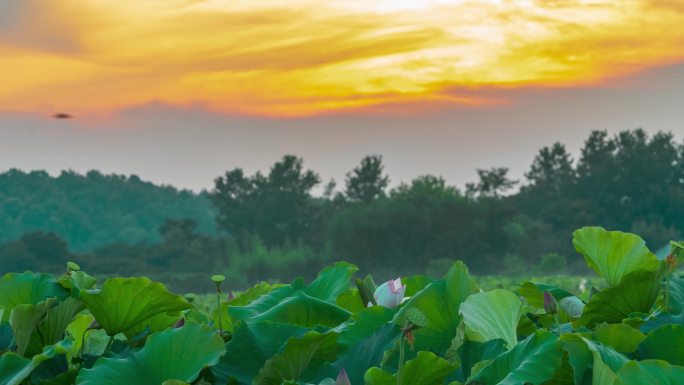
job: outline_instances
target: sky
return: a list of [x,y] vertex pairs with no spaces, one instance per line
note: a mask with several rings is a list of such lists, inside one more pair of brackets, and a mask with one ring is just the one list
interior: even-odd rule
[[[684,0],[359,0],[59,0],[0,0],[0,168],[43,169],[55,174],[64,169],[136,174],[144,179],[198,191],[211,188],[215,177],[236,166],[251,172],[266,170],[285,153],[298,155],[325,180],[335,178],[340,186],[346,174],[367,154],[382,154],[393,184],[426,174],[439,175],[457,186],[476,180],[476,168],[508,166],[514,178],[522,178],[539,148],[560,140],[576,157],[590,130],[605,129],[612,133],[640,127],[650,132],[669,131],[684,139]],[[57,113],[71,114],[73,119],[53,119]]]

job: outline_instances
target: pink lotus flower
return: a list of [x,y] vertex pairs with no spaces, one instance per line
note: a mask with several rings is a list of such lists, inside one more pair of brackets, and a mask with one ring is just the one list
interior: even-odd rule
[[379,286],[375,291],[374,297],[378,305],[389,308],[394,308],[400,305],[403,300],[406,286],[401,283],[401,278],[396,278],[398,279],[388,281]]
[[351,385],[350,380],[345,369],[343,368],[338,375],[337,379],[336,380],[335,385]]

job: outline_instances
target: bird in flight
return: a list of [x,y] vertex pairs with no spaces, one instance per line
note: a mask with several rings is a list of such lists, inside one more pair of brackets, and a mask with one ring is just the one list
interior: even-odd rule
[[58,119],[71,119],[73,116],[69,114],[65,113],[58,113],[54,115],[53,114],[53,118]]

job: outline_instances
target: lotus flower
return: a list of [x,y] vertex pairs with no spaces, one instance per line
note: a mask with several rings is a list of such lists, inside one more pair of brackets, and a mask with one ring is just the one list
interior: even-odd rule
[[550,292],[546,291],[544,293],[544,309],[547,314],[553,314],[557,313],[557,304],[555,299]]
[[349,378],[345,369],[343,367],[342,369],[338,375],[336,380],[335,385],[351,385],[350,382]]
[[401,283],[401,278],[396,278],[398,279],[388,281],[379,286],[374,293],[374,297],[378,305],[389,308],[394,308],[401,304],[403,300],[406,286]]

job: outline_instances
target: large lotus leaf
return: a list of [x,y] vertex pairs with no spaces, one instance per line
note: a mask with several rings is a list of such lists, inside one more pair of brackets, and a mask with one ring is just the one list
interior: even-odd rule
[[594,339],[603,344],[611,347],[618,352],[627,353],[635,351],[639,345],[646,337],[642,332],[626,324],[604,324],[606,323],[596,326],[594,333]]
[[684,278],[678,277],[671,277],[669,284],[669,289],[668,312],[679,314],[684,311]]
[[604,289],[594,295],[591,300],[585,307],[582,315],[576,323],[577,326],[592,326],[598,323],[621,323],[623,319],[627,318],[633,313],[649,313],[661,290],[661,282],[665,269],[661,267],[655,271],[639,270],[630,272],[621,283],[615,287]]
[[479,384],[516,385],[527,383],[538,385],[552,378],[561,364],[563,354],[557,343],[559,337],[544,330],[540,330],[511,349],[495,358],[470,378],[468,384]]
[[72,337],[74,341],[73,348],[71,352],[71,356],[76,356],[81,349],[82,348],[85,335],[89,327],[94,320],[94,317],[89,314],[81,313],[76,315],[66,328],[66,333]]
[[314,281],[302,289],[308,295],[323,301],[335,303],[338,296],[350,289],[350,279],[358,269],[357,266],[344,262],[339,262],[322,270]]
[[348,320],[351,314],[347,311],[333,304],[310,296],[301,291],[285,299],[272,308],[250,319],[254,321],[270,321],[282,323],[288,323],[308,327],[312,327],[316,325],[321,325],[329,327],[334,327]]
[[173,312],[191,308],[190,304],[185,301],[181,296],[170,293],[163,284],[152,281],[144,277],[134,278],[114,278],[106,280],[101,290],[96,292],[82,291],[81,298],[101,326],[112,336],[119,333],[125,333],[136,326],[158,314],[166,312]]
[[[401,384],[440,385],[445,384],[445,379],[456,370],[457,366],[434,354],[434,353],[426,351],[419,351],[415,359],[407,361],[401,373]],[[393,375],[379,368],[375,367],[368,370],[364,376],[366,385],[393,385],[398,383],[398,374]]]
[[143,349],[131,354],[126,359],[114,358],[100,358],[91,369],[82,369],[77,378],[76,385],[143,385],[160,384],[170,379],[191,382],[196,379],[203,368],[215,364],[221,356],[225,354],[226,349],[223,341],[214,330],[205,325],[189,323],[180,328],[168,330],[150,335]]
[[643,361],[631,361],[627,363],[621,368],[617,374],[617,378],[613,385],[679,385],[684,384],[684,367],[671,365],[664,361],[658,360],[645,360]]
[[63,338],[65,332],[67,327],[78,313],[85,307],[81,301],[70,297],[50,308],[47,313],[44,320],[39,327],[39,331],[43,342],[48,345],[56,343]]
[[27,359],[15,353],[6,353],[0,356],[0,384],[7,385],[17,385],[30,376],[34,369],[35,369],[44,362],[62,354],[66,354],[70,349],[71,339],[66,339],[55,345],[45,347],[42,353],[35,355],[31,359]]
[[303,279],[296,279],[291,284],[276,288],[263,295],[260,296],[252,301],[248,304],[237,306],[228,305],[228,311],[233,323],[253,317],[257,316],[262,313],[272,308],[286,298],[290,297],[297,291],[304,287]]
[[323,334],[312,331],[307,333],[302,338],[292,338],[287,341],[283,351],[267,361],[254,380],[254,385],[280,385],[283,381],[290,380],[310,380],[318,367],[327,361],[329,362],[335,360],[338,354],[337,339],[337,333],[329,333]]
[[18,305],[24,304],[35,305],[49,297],[64,299],[68,295],[67,291],[58,284],[52,275],[33,273],[28,271],[21,274],[13,273],[5,274],[0,280],[0,309],[4,309],[4,314],[0,322],[8,322],[11,310]]
[[430,284],[436,280],[431,277],[423,275],[415,275],[411,276],[402,278],[402,282],[406,287],[404,295],[407,297],[411,297],[422,290]]
[[444,278],[431,283],[411,298],[401,309],[395,317],[395,322],[401,326],[404,326],[406,312],[411,308],[419,309],[427,319],[427,324],[415,331],[415,349],[420,350],[430,349],[439,353],[443,353],[450,347],[461,319],[459,312],[459,307],[474,290],[466,266],[459,260],[451,268]]
[[674,324],[684,326],[684,310],[679,315],[675,315],[668,313],[660,313],[654,316],[648,318],[644,323],[639,326],[639,329],[644,333],[648,333],[664,325],[670,324]]
[[126,335],[130,337],[135,336],[139,336],[145,333],[154,333],[165,330],[167,328],[172,326],[179,321],[183,316],[181,311],[175,311],[177,312],[160,313],[151,317],[129,329],[126,331]]
[[570,362],[574,370],[576,384],[581,384],[582,379],[589,374],[588,369],[592,368],[591,372],[592,384],[610,384],[615,380],[617,371],[629,360],[625,356],[617,352],[610,347],[602,345],[591,340],[585,338],[578,334],[563,334],[560,338],[563,349],[568,352]]
[[9,322],[12,328],[15,342],[17,346],[17,353],[24,355],[28,346],[32,335],[34,331],[45,316],[50,308],[55,303],[56,299],[50,298],[35,305],[29,304],[23,304],[15,306],[11,313]]
[[235,330],[231,340],[227,345],[227,353],[216,366],[212,367],[212,372],[219,382],[225,384],[232,378],[244,384],[251,384],[253,379],[264,365],[266,361],[278,353],[289,338],[298,338],[304,335],[309,329],[298,325],[277,323],[268,321],[257,322],[251,321],[241,321],[235,324]]
[[461,381],[466,381],[471,374],[471,369],[478,363],[493,359],[502,353],[507,352],[505,341],[498,339],[485,342],[466,341],[457,349],[460,364],[456,378]]
[[357,289],[353,288],[345,293],[340,294],[337,298],[335,302],[336,305],[352,313],[358,312],[366,308],[366,304],[364,304],[360,293]]
[[461,305],[460,311],[463,317],[466,328],[466,335],[473,341],[485,342],[490,340],[501,339],[506,342],[508,349],[513,348],[517,342],[517,327],[522,311],[522,304],[518,296],[512,292],[501,289],[496,289],[491,291],[474,294],[467,298],[465,302]]
[[[240,307],[249,305],[250,303],[267,294],[277,288],[285,286],[280,284],[274,285],[262,281],[242,293],[238,294],[236,297],[221,303],[221,309],[222,313],[221,322],[221,329],[233,332],[233,321],[228,312],[228,307]],[[219,324],[218,313],[215,308],[211,315],[215,326]],[[195,318],[206,317],[203,312],[201,315],[191,310],[192,314],[188,317],[186,314],[186,318],[194,319]]]
[[637,355],[639,359],[658,359],[667,361],[675,365],[684,366],[684,326],[680,325],[664,325],[648,333],[645,340],[640,344],[637,351]]
[[573,244],[577,252],[583,255],[588,265],[600,274],[612,288],[618,286],[628,274],[637,270],[655,271],[660,263],[655,255],[647,248],[644,239],[634,234],[617,231],[608,231],[600,227],[585,227],[573,232]]
[[401,329],[395,324],[389,322],[397,309],[391,309],[378,306],[373,306],[357,313],[352,317],[353,321],[342,330],[338,338],[338,345],[343,349],[348,349],[333,363],[323,365],[316,375],[315,380],[319,380],[329,377],[334,378],[341,370],[345,369],[352,384],[363,384],[363,375],[369,368],[380,365],[383,359],[385,351],[391,348],[401,335]]

